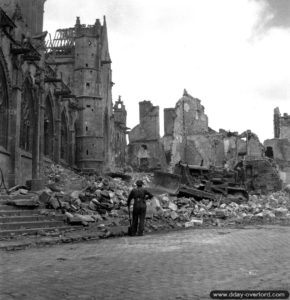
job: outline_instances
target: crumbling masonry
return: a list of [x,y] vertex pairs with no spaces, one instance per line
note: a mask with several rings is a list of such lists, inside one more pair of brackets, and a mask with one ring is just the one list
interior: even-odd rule
[[128,158],[128,164],[132,166],[135,170],[144,171],[152,170],[156,169],[165,168],[165,156],[160,139],[159,114],[159,106],[153,106],[150,101],[143,101],[139,103],[139,117],[140,121],[139,125],[135,126],[129,133]]
[[166,108],[164,111],[164,136],[162,140],[164,145],[168,165],[171,171],[175,164],[181,161],[194,165],[217,166],[224,166],[226,162],[231,165],[240,157],[246,154],[252,156],[262,156],[263,151],[263,147],[260,143],[258,138],[255,134],[248,130],[241,134],[234,132],[229,132],[222,130],[216,132],[208,126],[208,119],[200,100],[191,96],[185,90],[183,96],[176,104],[175,108]]
[[266,151],[266,156],[267,156],[275,160],[279,167],[280,176],[285,184],[290,184],[290,116],[286,113],[281,115],[278,107],[274,109],[274,139],[269,139],[264,142],[264,144]]
[[223,130],[216,132],[208,126],[208,119],[200,100],[191,96],[185,89],[183,95],[177,102],[175,108],[168,108],[164,109],[164,135],[161,140],[159,136],[159,107],[153,106],[151,102],[145,101],[139,103],[140,115],[140,123],[129,133],[128,162],[136,169],[144,169],[144,165],[148,168],[157,168],[173,172],[174,165],[180,162],[185,162],[190,165],[219,166],[224,166],[227,164],[231,168],[239,158],[244,156],[263,157],[264,149],[257,136],[249,130],[240,134]]

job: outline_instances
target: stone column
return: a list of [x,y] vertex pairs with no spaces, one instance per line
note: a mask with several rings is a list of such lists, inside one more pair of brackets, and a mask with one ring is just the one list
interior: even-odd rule
[[20,154],[18,150],[20,141],[20,133],[21,111],[22,85],[22,78],[21,74],[18,70],[14,70],[12,78],[12,91],[10,99],[9,118],[9,128],[10,126],[9,135],[9,139],[8,143],[10,146],[10,171],[8,175],[8,186],[12,187],[18,184],[20,179],[19,175],[19,171],[21,167],[20,164],[21,163],[20,158]]
[[40,174],[39,174],[41,179],[44,181],[44,124],[45,106],[45,96],[43,88],[41,91],[40,100],[40,141],[40,149],[39,158]]
[[39,190],[43,188],[43,180],[41,179],[40,170],[41,166],[40,159],[40,138],[41,130],[40,131],[41,123],[41,104],[40,106],[42,94],[41,91],[40,87],[35,87],[34,90],[35,99],[34,104],[34,117],[35,115],[33,126],[33,134],[32,155],[32,179],[31,184],[32,186],[32,190]]
[[61,121],[60,108],[60,104],[59,104],[61,100],[60,97],[58,98],[56,98],[57,104],[55,107],[55,116],[56,116],[55,120],[55,124],[54,141],[55,145],[54,152],[54,159],[55,163],[59,163],[60,162],[60,158],[61,134]]
[[69,164],[72,166],[76,165],[75,164],[75,131],[73,127],[71,130],[70,128],[69,135]]

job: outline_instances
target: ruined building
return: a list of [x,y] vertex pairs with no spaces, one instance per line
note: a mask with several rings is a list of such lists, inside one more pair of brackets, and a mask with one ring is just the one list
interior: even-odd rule
[[41,187],[44,167],[54,162],[59,163],[88,172],[95,171],[100,172],[108,168],[114,168],[117,160],[120,167],[125,163],[126,131],[126,110],[123,102],[119,99],[114,107],[112,101],[112,79],[111,62],[109,51],[106,21],[104,17],[103,25],[97,18],[95,24],[87,26],[82,24],[78,18],[75,26],[71,28],[58,30],[54,39],[47,44],[45,42],[46,35],[43,31],[43,16],[45,0],[0,0],[0,141],[0,166],[6,182],[11,186],[18,184],[23,184],[28,180],[32,179],[32,186],[36,188]]
[[286,113],[281,115],[278,107],[274,109],[274,138],[266,140],[264,144],[266,150],[265,155],[275,160],[279,167],[280,176],[284,183],[290,183],[290,116]]
[[132,166],[135,170],[144,171],[163,168],[165,167],[165,157],[160,138],[159,111],[159,106],[153,106],[150,101],[143,101],[139,103],[139,115],[140,123],[132,129],[129,133],[128,158],[128,164]]
[[239,134],[236,132],[228,132],[224,130],[217,132],[212,129],[208,126],[208,119],[200,100],[191,96],[185,90],[183,96],[176,104],[175,108],[166,108],[164,111],[164,135],[163,140],[164,148],[166,152],[167,162],[172,168],[175,164],[181,161],[194,165],[217,166],[222,166],[227,162],[232,163],[237,160],[239,156],[249,155],[256,156],[262,156],[263,148],[256,135],[249,131]]
[[223,130],[216,132],[208,126],[208,118],[202,105],[200,100],[191,96],[185,89],[183,95],[177,102],[175,108],[164,108],[164,136],[160,140],[159,131],[159,107],[153,106],[151,102],[145,101],[139,103],[140,115],[140,123],[129,134],[128,158],[128,163],[138,169],[144,169],[144,167],[155,168],[172,171],[175,165],[181,161],[192,165],[215,166],[224,166],[226,162],[231,168],[239,157],[247,156],[262,157],[263,153],[263,146],[256,135],[249,130],[240,134]]

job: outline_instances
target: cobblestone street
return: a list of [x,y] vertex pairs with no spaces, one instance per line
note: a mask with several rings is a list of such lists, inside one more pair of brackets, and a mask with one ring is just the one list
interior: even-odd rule
[[13,299],[29,300],[54,299],[183,299],[210,299],[209,294],[211,290],[224,289],[277,289],[290,291],[290,227],[268,226],[242,228],[240,229],[198,229],[130,238],[118,238],[87,243],[60,245],[47,248],[37,248],[14,252],[1,252],[1,273],[0,282],[1,286],[0,299],[6,300]]

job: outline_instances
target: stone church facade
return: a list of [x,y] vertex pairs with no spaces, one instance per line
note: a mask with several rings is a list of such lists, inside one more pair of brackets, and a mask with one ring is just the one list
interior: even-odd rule
[[36,189],[41,188],[43,181],[43,171],[46,165],[53,163],[59,163],[86,172],[100,172],[117,167],[122,167],[125,163],[126,135],[126,110],[121,97],[113,106],[112,95],[112,73],[108,42],[106,20],[102,23],[97,19],[94,25],[83,25],[78,17],[74,27],[57,31],[54,39],[45,43],[46,35],[43,31],[43,16],[45,0],[0,0],[0,159],[0,166],[7,186],[23,184],[28,180],[32,180],[32,187]]

